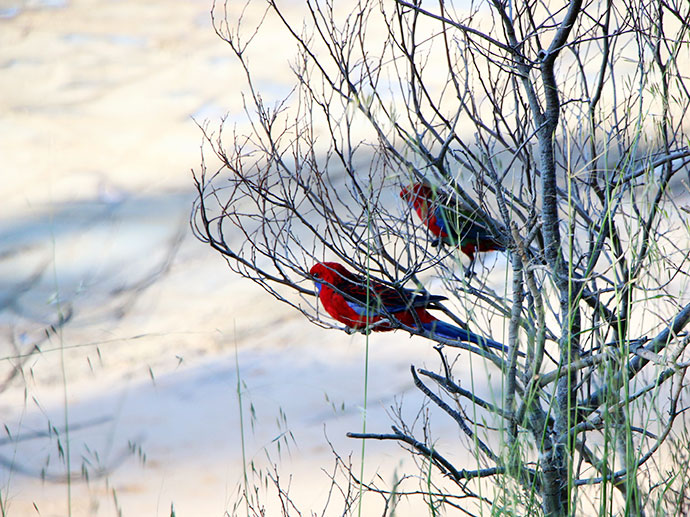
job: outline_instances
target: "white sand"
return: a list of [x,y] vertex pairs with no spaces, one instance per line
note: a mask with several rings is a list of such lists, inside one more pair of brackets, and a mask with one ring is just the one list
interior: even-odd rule
[[[231,511],[243,470],[236,372],[239,368],[243,389],[246,456],[264,471],[275,461],[284,480],[292,476],[292,490],[304,510],[321,510],[324,500],[333,459],[324,431],[342,456],[360,453],[360,442],[345,438],[344,433],[362,428],[364,338],[321,329],[229,270],[221,257],[192,238],[186,223],[194,193],[189,170],[199,166],[201,134],[191,117],[216,123],[223,114],[241,120],[240,71],[210,26],[208,0],[71,0],[61,7],[49,7],[59,3],[2,1],[0,14],[19,13],[0,20],[0,164],[3,198],[0,208],[0,300],[11,300],[0,313],[3,371],[8,373],[18,353],[39,342],[43,353],[32,356],[0,399],[0,417],[13,437],[55,426],[61,435],[2,444],[0,456],[16,466],[0,469],[0,493],[8,516],[58,516],[71,515],[169,515],[171,503],[179,516],[218,515]],[[437,366],[436,355],[424,341],[391,334],[371,337],[368,431],[389,432],[390,420],[386,412],[395,395],[403,396],[407,410],[414,414],[421,400],[410,381],[409,364]],[[368,444],[366,460],[368,477],[378,470],[385,482],[408,456],[392,443]],[[69,432],[72,471],[79,473],[84,457],[94,477],[98,461],[109,469],[105,477],[71,483],[37,480],[42,468],[48,478],[64,478],[67,468],[57,449],[66,445],[65,418],[72,426],[87,425]],[[285,63],[291,49],[266,42],[266,66],[259,79],[279,90],[289,77]],[[71,309],[74,318],[46,341],[44,329]],[[150,286],[137,290],[137,285],[159,270],[171,256],[172,266]],[[440,435],[455,436],[450,419],[439,419],[434,428]],[[281,444],[280,457],[274,439],[286,430],[293,434]],[[20,291],[16,286],[38,272],[35,283]],[[178,251],[170,254],[177,233],[184,235]],[[129,442],[146,457],[127,454]],[[458,443],[449,446],[449,454],[460,453]],[[364,515],[376,508],[373,497]],[[337,502],[328,514],[339,514]],[[252,423],[250,403],[257,417]]]

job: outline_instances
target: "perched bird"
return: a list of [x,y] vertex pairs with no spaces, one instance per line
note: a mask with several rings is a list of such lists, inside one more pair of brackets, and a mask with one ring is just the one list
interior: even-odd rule
[[468,256],[474,265],[475,252],[498,251],[505,251],[505,247],[499,239],[481,219],[477,214],[462,209],[459,205],[440,193],[434,192],[430,186],[422,183],[415,183],[409,188],[405,187],[401,189],[400,196],[412,206],[432,234],[436,237],[432,243],[435,247],[445,244],[453,246],[459,245],[462,252]]
[[508,348],[495,341],[439,320],[425,309],[447,297],[406,289],[397,290],[371,279],[368,284],[366,279],[349,271],[339,263],[331,262],[316,263],[309,271],[315,282],[321,303],[326,311],[335,319],[353,330],[391,331],[397,327],[396,322],[415,329],[429,331],[439,338],[473,343],[506,352]]

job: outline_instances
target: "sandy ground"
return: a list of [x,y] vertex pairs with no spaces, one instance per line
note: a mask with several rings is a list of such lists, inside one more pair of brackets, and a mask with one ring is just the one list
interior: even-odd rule
[[[187,224],[193,192],[189,170],[199,166],[201,135],[195,120],[241,120],[240,71],[210,25],[209,0],[59,0],[0,1],[0,165],[3,199],[0,209],[0,320],[3,392],[0,401],[0,415],[6,431],[0,445],[0,494],[5,515],[169,516],[172,504],[178,516],[231,514],[245,463],[265,473],[275,463],[302,509],[320,511],[326,498],[333,458],[326,435],[343,458],[352,453],[358,466],[361,444],[343,435],[362,428],[365,338],[318,328],[250,283],[231,273],[222,258],[193,239]],[[387,433],[390,423],[388,412],[396,397],[413,416],[421,399],[413,390],[408,365],[437,367],[436,355],[425,342],[400,335],[380,335],[371,338],[367,429]],[[408,458],[396,445],[368,444],[365,475],[390,481]],[[265,41],[267,51],[259,79],[269,88],[284,88],[290,47]],[[435,430],[453,436],[451,422],[440,421]],[[241,425],[237,393],[239,372],[244,420]],[[5,381],[15,365],[22,365],[18,375]],[[401,508],[397,515],[417,515],[416,510]],[[374,498],[362,514],[374,514]],[[68,467],[77,480],[65,483]],[[250,9],[246,16],[250,21],[260,14]],[[337,502],[326,515],[340,513]],[[26,357],[35,345],[41,352]]]

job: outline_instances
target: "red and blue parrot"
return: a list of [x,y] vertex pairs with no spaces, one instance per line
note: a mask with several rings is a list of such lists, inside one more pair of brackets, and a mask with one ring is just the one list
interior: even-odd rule
[[508,348],[495,341],[439,320],[426,311],[435,303],[446,299],[446,297],[407,289],[397,290],[370,279],[368,285],[365,278],[348,271],[343,265],[333,262],[316,263],[311,269],[310,273],[315,283],[322,306],[332,317],[352,330],[390,331],[397,327],[396,322],[415,329],[427,331],[442,339],[468,342],[506,352]]
[[498,251],[505,251],[505,247],[478,215],[468,210],[464,210],[456,203],[439,192],[435,192],[430,186],[422,183],[416,183],[409,187],[402,187],[400,197],[407,201],[415,210],[422,221],[436,238],[432,243],[433,247],[445,244],[453,246],[459,245],[462,252],[466,254],[474,264],[475,252]]

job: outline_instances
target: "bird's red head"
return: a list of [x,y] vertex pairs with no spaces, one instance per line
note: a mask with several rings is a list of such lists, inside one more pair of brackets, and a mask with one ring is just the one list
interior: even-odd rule
[[352,275],[345,267],[338,263],[332,262],[322,262],[315,264],[310,270],[310,274],[316,279],[331,284],[337,283],[337,280],[341,278],[346,278]]
[[428,185],[424,184],[418,181],[409,187],[402,187],[400,193],[400,197],[405,200],[409,202],[416,203],[424,199],[431,199],[433,196],[433,192],[432,188]]

